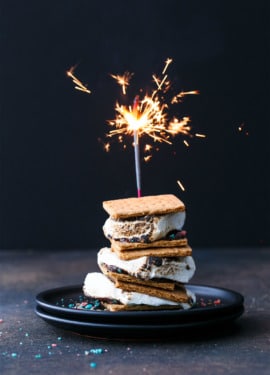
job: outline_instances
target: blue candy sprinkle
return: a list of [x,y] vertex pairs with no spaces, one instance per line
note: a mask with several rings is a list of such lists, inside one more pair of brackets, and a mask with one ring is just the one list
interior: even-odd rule
[[91,362],[89,365],[91,368],[95,368],[97,365],[95,362]]
[[95,354],[102,354],[103,353],[103,349],[101,348],[94,348],[96,349],[92,349],[91,348],[90,353]]
[[94,306],[92,304],[88,304],[83,308],[88,309],[90,309]]
[[41,354],[36,354],[35,357],[36,359],[40,359],[42,357]]

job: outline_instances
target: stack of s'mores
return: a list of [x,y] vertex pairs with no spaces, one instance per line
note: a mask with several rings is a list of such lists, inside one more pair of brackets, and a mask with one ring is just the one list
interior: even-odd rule
[[83,291],[85,296],[99,299],[108,311],[172,309],[189,309],[195,302],[195,296],[189,289],[187,284],[194,274],[195,270],[195,265],[192,255],[192,250],[189,245],[183,227],[185,220],[185,206],[176,196],[168,194],[133,198],[120,199],[103,202],[103,207],[109,216],[103,227],[105,237],[110,240],[111,246],[102,248],[98,253],[97,260],[101,272],[94,272],[87,274],[84,282]]

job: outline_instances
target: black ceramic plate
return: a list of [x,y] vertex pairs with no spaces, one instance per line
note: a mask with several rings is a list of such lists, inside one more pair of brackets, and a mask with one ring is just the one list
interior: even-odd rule
[[195,306],[188,310],[171,310],[139,311],[115,312],[81,309],[76,309],[72,307],[76,302],[80,302],[85,299],[82,294],[82,286],[69,286],[45,291],[37,295],[36,300],[38,307],[41,307],[43,312],[53,317],[57,317],[61,320],[67,319],[70,321],[93,324],[126,325],[153,325],[158,324],[158,326],[162,325],[185,324],[197,322],[202,322],[229,317],[235,313],[239,313],[239,309],[242,309],[244,300],[243,296],[237,292],[226,289],[209,286],[202,286],[189,284],[188,287],[196,296],[197,301]]
[[36,306],[36,314],[48,323],[62,329],[68,330],[72,332],[89,336],[95,338],[125,340],[132,340],[167,339],[182,339],[196,337],[199,335],[208,335],[214,332],[214,334],[228,332],[228,324],[233,322],[233,321],[243,314],[244,307],[240,306],[233,312],[214,317],[210,319],[189,322],[162,324],[140,324],[136,323],[130,324],[104,324],[100,322],[89,322],[63,318],[61,317],[52,315],[45,311],[40,306]]

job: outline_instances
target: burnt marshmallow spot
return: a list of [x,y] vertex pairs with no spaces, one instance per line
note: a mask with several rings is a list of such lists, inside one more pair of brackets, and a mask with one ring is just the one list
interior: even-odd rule
[[151,266],[153,265],[159,267],[162,265],[162,258],[153,256],[150,256],[148,260],[148,265]]
[[128,272],[126,272],[122,269],[113,265],[108,265],[103,263],[103,266],[105,266],[107,270],[107,271],[120,274],[125,274]]

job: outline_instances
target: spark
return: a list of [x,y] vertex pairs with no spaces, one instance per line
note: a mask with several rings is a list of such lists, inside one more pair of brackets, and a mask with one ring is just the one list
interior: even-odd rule
[[185,191],[185,187],[183,185],[180,181],[181,180],[177,180],[177,183],[182,190],[183,191]]
[[[161,81],[155,74],[151,76],[153,77],[153,79],[157,86],[158,91],[159,90],[162,90],[164,84],[166,83],[166,79],[168,78],[168,75],[165,75]],[[157,92],[155,91],[154,91],[152,96],[155,96],[153,95]]]
[[172,63],[173,59],[171,58],[167,58],[166,62],[165,60],[165,65],[163,70],[162,73],[164,75],[169,65]]
[[122,75],[115,75],[111,74],[111,77],[115,79],[120,86],[122,87],[122,91],[125,96],[126,94],[126,90],[130,83],[129,83],[131,79],[134,74],[127,71]]
[[195,137],[202,138],[206,138],[206,135],[204,134],[199,133],[195,133]]
[[244,131],[245,123],[243,123],[238,127],[238,131],[244,133],[245,136],[249,136],[249,131],[248,130]]
[[111,151],[110,150],[110,144],[108,141],[105,145],[104,143],[104,150],[107,152]]
[[151,144],[146,144],[144,148],[144,151],[147,152],[151,151],[153,147],[154,146],[149,145]]
[[184,117],[180,120],[179,120],[176,118],[172,119],[174,120],[169,123],[169,128],[168,128],[171,134],[175,134],[173,135],[180,133],[187,135],[190,133],[192,127],[188,126],[188,124],[190,122],[190,118],[188,117]]
[[66,73],[68,77],[70,77],[75,85],[75,89],[89,94],[92,92],[87,88],[87,85],[84,85],[74,74],[75,66],[72,66]]
[[146,162],[150,161],[150,160],[152,157],[152,155],[149,155],[144,157],[144,161]]
[[242,123],[238,128],[239,132],[241,132],[242,131],[244,127],[244,123]]
[[171,100],[171,104],[175,104],[180,102],[184,96],[185,97],[187,95],[198,95],[199,93],[199,91],[198,90],[195,90],[191,91],[183,91],[174,96]]

